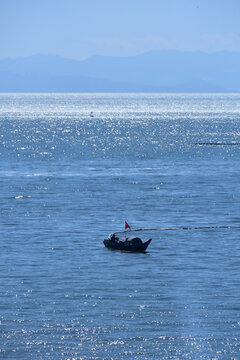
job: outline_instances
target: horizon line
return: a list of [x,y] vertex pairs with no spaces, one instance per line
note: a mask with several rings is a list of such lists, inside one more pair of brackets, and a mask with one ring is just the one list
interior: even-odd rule
[[68,59],[68,60],[81,61],[87,60],[87,59],[95,57],[104,57],[119,58],[117,57],[126,58],[132,58],[146,54],[154,52],[168,52],[189,53],[201,53],[208,54],[229,53],[235,53],[240,54],[240,50],[228,50],[226,49],[210,51],[211,50],[192,50],[172,49],[168,49],[164,48],[160,49],[154,48],[146,51],[142,51],[136,54],[132,55],[105,55],[101,54],[89,55],[80,59],[81,58],[74,57],[70,57],[66,55],[60,55],[62,54],[44,52],[34,53],[28,55],[24,55],[8,56],[4,57],[0,56],[0,61],[4,60],[23,59],[40,56],[45,56]]

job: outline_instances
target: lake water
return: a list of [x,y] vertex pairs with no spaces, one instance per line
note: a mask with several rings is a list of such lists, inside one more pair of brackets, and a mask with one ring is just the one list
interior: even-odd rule
[[[240,359],[240,209],[240,94],[0,94],[0,293],[0,359],[44,360],[177,359],[222,359]],[[145,227],[157,228],[176,227],[176,230],[155,230],[136,233],[144,240],[153,239],[146,254],[115,252],[105,248],[102,241],[110,233],[124,230],[125,219],[135,229]]]

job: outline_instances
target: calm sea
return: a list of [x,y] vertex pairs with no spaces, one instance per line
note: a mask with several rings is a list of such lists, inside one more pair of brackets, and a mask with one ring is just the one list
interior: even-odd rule
[[[215,359],[220,360],[240,359],[240,127],[240,94],[4,94],[0,95],[0,358],[19,360],[86,360]],[[102,241],[110,233],[124,230],[125,219],[135,229],[145,227],[157,228],[176,227],[176,230],[154,230],[137,233],[144,240],[153,239],[146,254],[115,252],[105,248]]]

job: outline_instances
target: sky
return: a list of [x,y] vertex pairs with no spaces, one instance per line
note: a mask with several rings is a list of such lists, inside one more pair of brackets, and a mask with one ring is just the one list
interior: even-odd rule
[[209,52],[222,51],[240,51],[240,0],[0,0],[0,59],[39,54],[54,54],[69,58],[81,60],[94,55],[131,56],[157,49],[168,49],[192,51],[197,50]]

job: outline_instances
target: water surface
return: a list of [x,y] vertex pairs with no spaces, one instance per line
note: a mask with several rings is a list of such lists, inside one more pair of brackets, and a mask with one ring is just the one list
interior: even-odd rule
[[[0,293],[0,359],[67,359],[132,359],[240,359],[239,269],[240,265],[239,216],[240,95],[235,94],[0,94],[0,243],[1,247],[0,258],[1,278]],[[143,231],[142,239],[154,238],[147,254],[133,254],[111,251],[103,247],[102,240],[111,232],[123,230],[125,219],[133,228],[146,227],[180,227],[176,230]],[[229,226],[229,228],[218,228],[183,230],[185,226],[193,227],[208,226]],[[92,110],[95,117],[89,117]]]

